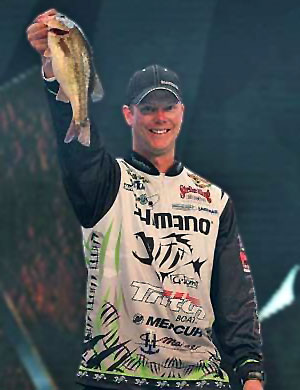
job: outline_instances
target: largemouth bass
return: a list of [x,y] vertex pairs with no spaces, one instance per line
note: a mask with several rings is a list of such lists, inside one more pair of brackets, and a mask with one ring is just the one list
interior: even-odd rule
[[104,93],[100,80],[95,70],[93,61],[92,50],[87,40],[79,26],[74,22],[61,13],[54,16],[47,16],[42,21],[48,28],[48,47],[43,56],[51,58],[53,71],[54,75],[60,86],[56,99],[71,104],[73,113],[73,117],[65,137],[65,142],[69,143],[76,137],[80,143],[86,146],[90,146],[90,121],[88,115],[88,98],[91,97],[92,101],[98,101],[102,99]]

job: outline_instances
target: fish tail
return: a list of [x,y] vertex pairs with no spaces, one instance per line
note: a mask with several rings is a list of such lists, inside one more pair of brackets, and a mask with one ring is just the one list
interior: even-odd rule
[[89,145],[90,147],[90,121],[87,117],[85,120],[80,122],[80,131],[78,137],[78,141],[83,145],[88,147]]
[[75,123],[75,122],[76,121],[72,120],[69,127],[64,140],[65,143],[70,143],[75,137],[76,139],[80,131],[80,125]]

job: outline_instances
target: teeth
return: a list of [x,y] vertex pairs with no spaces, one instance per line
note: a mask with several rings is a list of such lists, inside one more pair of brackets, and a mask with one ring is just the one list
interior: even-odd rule
[[151,132],[157,134],[164,134],[168,132],[168,129],[150,129]]

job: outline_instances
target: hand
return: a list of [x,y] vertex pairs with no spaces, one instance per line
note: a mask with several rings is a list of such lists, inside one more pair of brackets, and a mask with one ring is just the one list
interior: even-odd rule
[[250,379],[246,381],[243,387],[243,390],[263,390],[263,386],[262,382],[256,379]]
[[31,45],[42,57],[43,68],[46,77],[48,78],[53,77],[53,74],[51,62],[47,57],[47,61],[43,56],[44,53],[48,47],[48,31],[47,26],[42,22],[46,19],[55,15],[59,12],[54,9],[51,9],[37,16],[34,20],[32,24],[28,27],[26,31],[28,40]]

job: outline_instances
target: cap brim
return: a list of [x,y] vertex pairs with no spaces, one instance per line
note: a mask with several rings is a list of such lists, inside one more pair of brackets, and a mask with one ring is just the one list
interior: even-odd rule
[[140,104],[143,99],[150,93],[156,90],[165,90],[170,92],[179,100],[177,101],[181,101],[181,98],[177,92],[173,89],[168,87],[164,87],[160,86],[161,87],[155,87],[148,89],[144,91],[139,95],[132,101],[132,104]]

